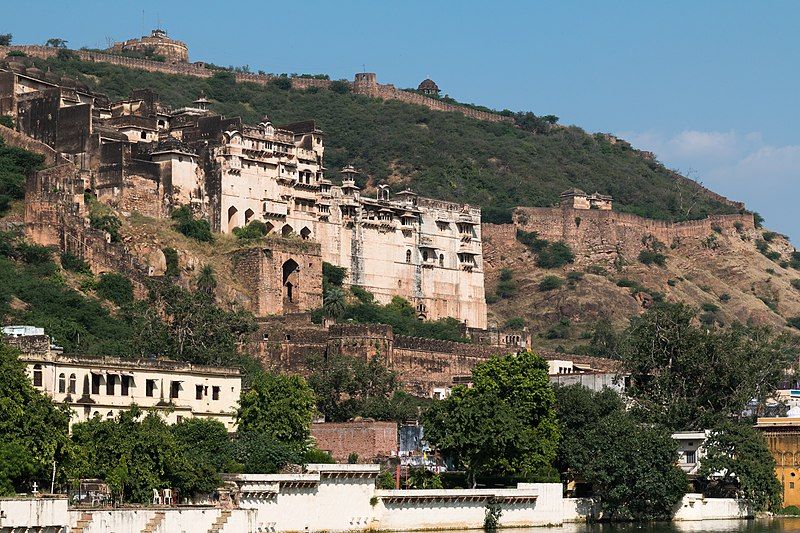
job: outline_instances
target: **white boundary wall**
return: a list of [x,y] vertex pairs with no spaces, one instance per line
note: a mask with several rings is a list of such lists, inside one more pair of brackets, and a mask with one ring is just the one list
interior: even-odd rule
[[[83,533],[142,533],[147,525],[161,512],[164,516],[158,525],[152,529],[152,533],[203,533],[210,530],[223,511],[218,508],[184,509],[165,508],[142,508],[138,509],[74,510],[69,511],[69,526],[74,530],[82,514],[91,514],[91,520],[84,529]],[[245,533],[256,532],[254,512],[241,509],[232,509],[227,520],[219,531],[223,533]]]
[[685,495],[676,509],[673,520],[676,521],[717,520],[750,518],[754,516],[754,511],[748,501],[744,500],[728,498],[704,498],[702,494],[690,493]]
[[67,498],[0,498],[0,530],[6,530],[6,528],[13,530],[18,528],[23,531],[27,529],[49,533],[63,531],[67,514]]

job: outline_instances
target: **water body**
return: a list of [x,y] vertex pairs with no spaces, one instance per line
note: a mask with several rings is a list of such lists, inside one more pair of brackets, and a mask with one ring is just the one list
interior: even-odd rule
[[670,522],[641,524],[566,524],[561,527],[546,530],[538,528],[506,530],[507,533],[541,533],[545,531],[555,533],[800,533],[800,518],[766,518],[753,520],[721,520]]

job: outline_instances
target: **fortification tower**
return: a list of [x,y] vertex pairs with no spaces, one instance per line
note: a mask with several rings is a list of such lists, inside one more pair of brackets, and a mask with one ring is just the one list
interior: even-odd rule
[[378,85],[375,73],[361,72],[363,73],[356,73],[355,76],[353,87],[355,93],[373,96],[378,96]]

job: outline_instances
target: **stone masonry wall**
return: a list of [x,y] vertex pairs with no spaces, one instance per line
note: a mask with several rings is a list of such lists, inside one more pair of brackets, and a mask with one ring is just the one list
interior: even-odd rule
[[[512,118],[455,104],[448,103],[421,95],[400,90],[391,84],[363,83],[350,83],[351,89],[354,93],[389,100],[398,100],[406,103],[423,106],[433,110],[460,113],[468,117],[484,121],[514,123]],[[199,64],[175,63],[167,63],[84,50],[75,51],[82,61],[109,63],[132,69],[205,78],[212,77],[216,71]],[[43,58],[55,57],[59,50],[54,48],[34,45],[13,45],[11,46],[0,46],[0,58],[12,50],[23,52],[29,56]],[[328,88],[333,81],[309,78],[290,78],[294,89],[306,89],[311,87]],[[237,82],[246,82],[265,85],[277,77],[274,76],[246,73],[234,73]],[[375,81],[374,74],[370,81]]]
[[[518,207],[514,212],[514,223],[506,225],[482,224],[483,239],[491,243],[486,249],[501,250],[514,243],[517,229],[537,233],[539,237],[551,241],[565,241],[576,254],[576,262],[614,261],[619,255],[634,257],[641,251],[647,239],[654,238],[667,246],[676,241],[687,240],[702,240],[713,234],[715,227],[734,232],[739,223],[743,231],[754,230],[754,220],[751,214],[712,215],[704,219],[676,223],[647,219],[631,214],[610,211],[563,208],[542,208]],[[491,252],[487,252],[487,260],[491,259]]]
[[0,138],[2,138],[6,145],[30,151],[44,156],[44,166],[49,167],[55,165],[57,161],[60,161],[59,156],[56,151],[49,146],[43,143],[7,127],[0,125]]

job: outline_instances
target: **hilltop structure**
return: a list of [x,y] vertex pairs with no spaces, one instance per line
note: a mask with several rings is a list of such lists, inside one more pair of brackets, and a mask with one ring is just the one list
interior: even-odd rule
[[[372,292],[382,304],[399,295],[412,303],[421,319],[456,318],[469,328],[487,328],[479,208],[419,196],[407,189],[393,195],[387,185],[378,185],[374,198],[363,195],[357,183],[360,173],[352,167],[344,168],[342,185],[333,184],[324,174],[324,134],[312,120],[277,126],[266,117],[257,125],[246,125],[238,118],[227,118],[208,110],[209,101],[200,96],[191,106],[175,110],[163,106],[151,90],[138,90],[129,99],[113,102],[65,80],[49,80],[40,71],[0,70],[0,111],[15,117],[19,132],[45,144],[79,168],[80,184],[73,194],[88,192],[124,213],[136,212],[155,218],[167,218],[178,206],[189,206],[195,214],[208,220],[213,230],[226,233],[257,220],[265,223],[268,233],[285,238],[274,242],[267,253],[236,259],[236,276],[252,289],[253,312],[260,316],[307,311],[321,306],[321,262],[347,268],[347,282]],[[26,217],[30,235],[49,244],[62,244],[66,240],[49,217],[50,207],[29,202]]]
[[163,29],[158,28],[151,31],[151,35],[115,43],[108,51],[112,53],[123,54],[127,52],[134,52],[143,56],[150,57],[160,56],[164,61],[172,63],[184,63],[188,62],[188,47],[184,42],[172,39],[168,37],[167,32]]

